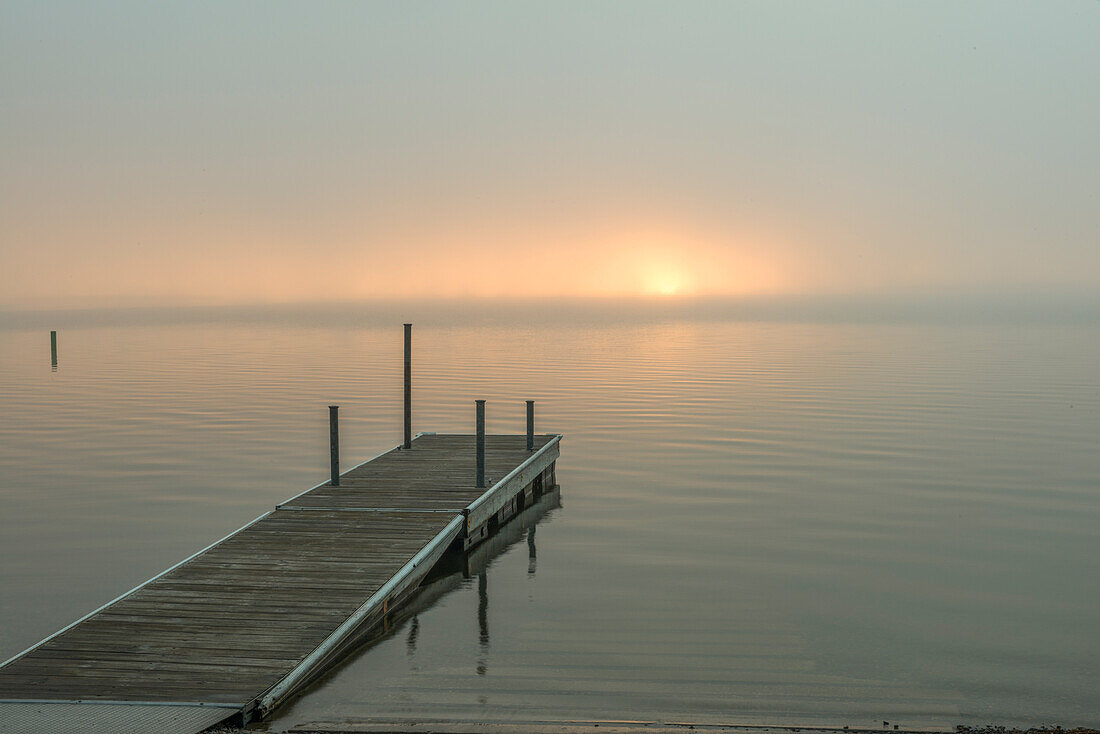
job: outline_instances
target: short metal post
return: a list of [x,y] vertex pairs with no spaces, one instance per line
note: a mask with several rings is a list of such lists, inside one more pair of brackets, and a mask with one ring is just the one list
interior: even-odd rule
[[534,451],[534,400],[526,400],[526,446],[528,451]]
[[51,330],[50,334],[51,342],[51,366],[56,370],[58,364],[57,349],[57,334],[56,330]]
[[410,449],[412,437],[411,428],[411,355],[412,323],[404,323],[404,434],[403,449]]
[[476,488],[485,488],[485,400],[476,400]]
[[339,447],[338,424],[338,414],[339,406],[329,406],[330,440],[330,464],[331,486],[339,486],[339,480],[340,476],[339,467]]

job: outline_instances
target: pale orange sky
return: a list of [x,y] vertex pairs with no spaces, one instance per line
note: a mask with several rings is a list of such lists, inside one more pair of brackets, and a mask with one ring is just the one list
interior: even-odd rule
[[1100,289],[1100,99],[1093,88],[1100,75],[1100,6],[1094,3],[1035,4],[669,3],[302,5],[99,4],[89,8],[8,2],[0,10],[0,308],[126,304],[281,302],[439,296],[745,295],[1032,288],[1073,291]]

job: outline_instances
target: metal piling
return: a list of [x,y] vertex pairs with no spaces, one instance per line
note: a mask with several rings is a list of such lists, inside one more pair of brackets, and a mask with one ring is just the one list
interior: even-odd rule
[[485,400],[476,400],[476,482],[475,486],[478,488],[485,488]]
[[407,450],[411,448],[412,435],[411,422],[411,357],[412,323],[404,323],[404,431],[403,448]]
[[340,476],[339,467],[339,449],[338,414],[339,406],[329,405],[329,412],[330,440],[330,464],[331,486],[339,486],[339,480]]
[[534,450],[534,400],[526,400],[526,447],[529,452]]

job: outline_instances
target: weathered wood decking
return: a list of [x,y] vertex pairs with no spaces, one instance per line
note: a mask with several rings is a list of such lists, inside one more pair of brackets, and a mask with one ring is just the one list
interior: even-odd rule
[[560,436],[535,436],[535,451],[526,450],[526,436],[486,436],[486,490],[474,487],[474,436],[421,434],[408,450],[395,448],[343,474],[338,487],[327,482],[284,503],[247,526],[0,666],[0,730],[33,707],[46,711],[70,710],[79,702],[86,731],[93,731],[97,713],[120,712],[134,719],[133,705],[148,705],[148,715],[196,713],[190,726],[200,728],[238,713],[245,719],[266,713],[327,666],[356,634],[373,625],[407,597],[444,552],[455,543],[471,546],[524,505],[530,495],[552,486]]

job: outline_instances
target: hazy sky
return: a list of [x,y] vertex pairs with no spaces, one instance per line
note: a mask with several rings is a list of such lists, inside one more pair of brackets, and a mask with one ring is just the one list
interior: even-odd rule
[[1100,289],[1100,2],[424,3],[44,3],[0,3],[0,305],[15,308],[109,303],[286,301],[407,296],[929,292],[1036,288],[1070,292]]

